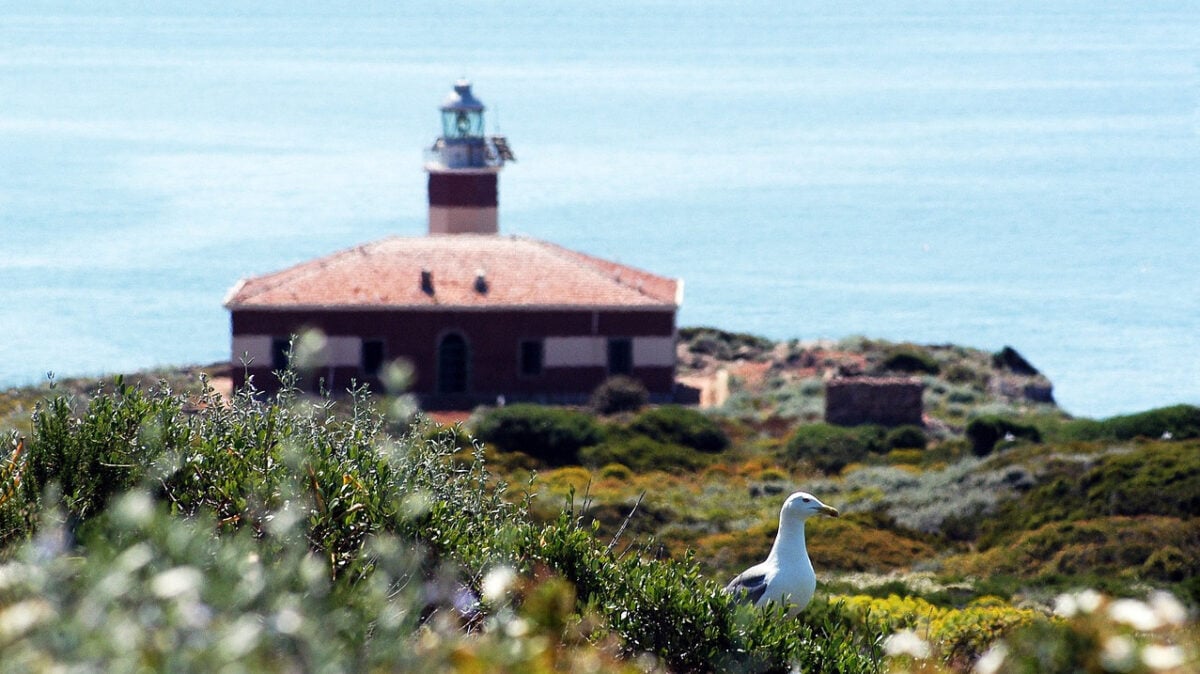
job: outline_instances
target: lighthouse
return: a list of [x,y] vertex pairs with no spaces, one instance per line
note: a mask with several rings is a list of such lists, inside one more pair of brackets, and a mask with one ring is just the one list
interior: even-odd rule
[[428,228],[430,234],[496,234],[498,230],[498,174],[506,161],[516,161],[505,137],[498,135],[484,136],[484,104],[472,94],[470,81],[459,80],[441,106],[442,134],[427,152],[425,168],[429,175],[428,184],[429,217]]
[[[582,405],[607,378],[621,374],[641,381],[653,402],[671,402],[675,397],[676,315],[682,300],[683,282],[529,237],[497,235],[497,178],[504,164],[514,158],[504,137],[484,135],[484,105],[472,94],[470,83],[460,80],[441,106],[442,134],[425,153],[424,168],[428,174],[429,236],[391,236],[238,282],[225,299],[231,321],[231,360],[245,365],[233,368],[234,387],[244,387],[253,376],[254,390],[267,392],[297,386],[317,393],[359,389],[360,385],[386,391],[389,364],[402,358],[411,372],[409,390],[425,409],[469,409],[499,400]],[[323,349],[306,362],[298,380],[275,376],[292,365],[288,347],[295,335],[311,329],[325,334]]]

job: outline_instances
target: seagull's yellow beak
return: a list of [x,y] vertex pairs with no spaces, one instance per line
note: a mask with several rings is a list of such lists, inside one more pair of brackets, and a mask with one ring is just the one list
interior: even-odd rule
[[837,509],[827,505],[823,505],[819,512],[826,515],[833,517],[839,517],[840,515]]

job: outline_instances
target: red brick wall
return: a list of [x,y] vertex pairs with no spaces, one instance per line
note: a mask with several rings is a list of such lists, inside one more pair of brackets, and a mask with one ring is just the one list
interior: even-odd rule
[[[231,315],[233,335],[271,335],[281,337],[315,328],[330,336],[357,336],[365,340],[378,339],[385,341],[385,360],[403,357],[411,361],[416,373],[411,392],[427,395],[435,394],[437,343],[446,332],[459,332],[469,343],[469,399],[492,400],[501,393],[509,400],[526,399],[567,402],[582,400],[609,375],[604,367],[545,368],[541,375],[525,376],[519,375],[519,344],[523,340],[547,337],[599,335],[613,337],[671,336],[675,331],[674,311],[601,311],[597,317],[592,311],[272,311],[234,310]],[[639,367],[633,373],[657,399],[670,396],[674,387],[674,367]],[[326,378],[327,386],[334,390],[344,389],[352,379],[364,380],[357,368],[330,368],[315,374]],[[258,363],[249,371],[259,389],[272,390],[278,386],[269,363]],[[235,361],[234,385],[243,386],[246,371]]]

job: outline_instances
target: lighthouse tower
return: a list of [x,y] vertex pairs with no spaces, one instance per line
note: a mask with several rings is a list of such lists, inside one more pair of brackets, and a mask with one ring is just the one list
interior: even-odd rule
[[425,169],[429,174],[428,186],[429,214],[429,234],[458,234],[463,233],[494,234],[498,233],[498,174],[506,161],[516,161],[504,136],[485,136],[483,113],[486,107],[473,95],[469,81],[459,80],[441,106],[442,134],[427,152]]

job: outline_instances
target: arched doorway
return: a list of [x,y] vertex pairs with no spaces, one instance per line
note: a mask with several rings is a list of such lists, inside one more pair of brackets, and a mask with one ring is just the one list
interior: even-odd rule
[[442,337],[438,346],[438,369],[437,378],[438,394],[453,394],[466,393],[468,386],[468,361],[469,351],[466,339],[460,333],[449,333]]

